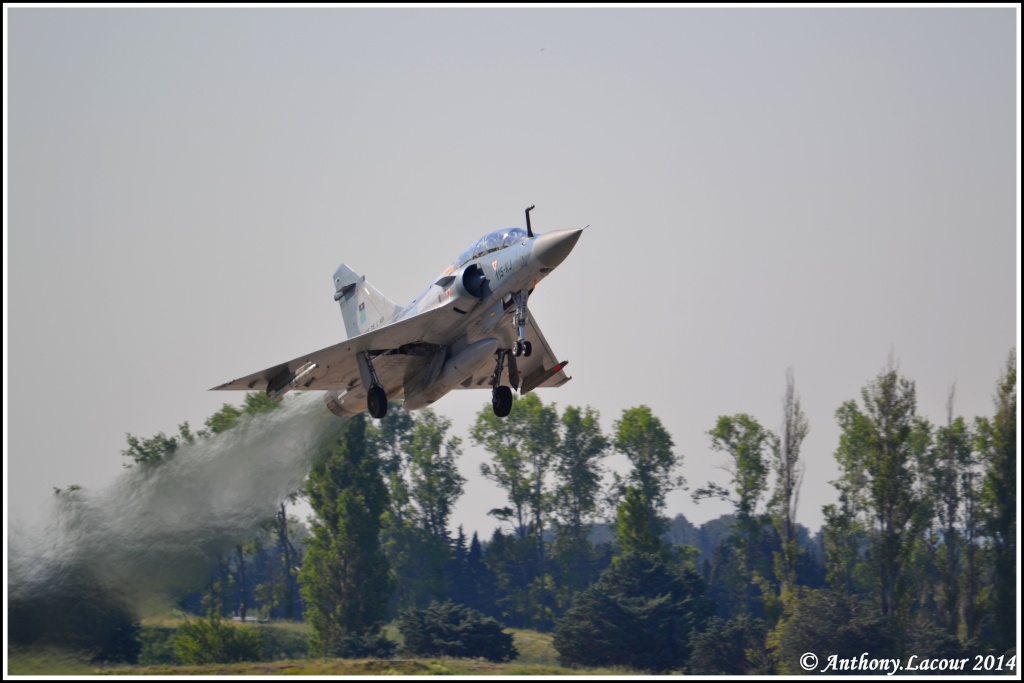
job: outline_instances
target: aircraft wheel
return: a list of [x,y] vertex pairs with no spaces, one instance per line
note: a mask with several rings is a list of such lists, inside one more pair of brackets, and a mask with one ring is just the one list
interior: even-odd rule
[[495,415],[502,418],[506,417],[510,414],[513,402],[513,397],[511,389],[506,386],[499,386],[494,391],[492,397],[492,405]]
[[529,341],[524,341],[523,344],[524,349],[523,350],[523,357],[527,357],[531,356],[532,352],[532,343]]
[[514,347],[513,352],[516,357],[522,356],[522,347],[523,341],[516,341]]
[[386,394],[382,387],[378,386],[371,386],[367,393],[367,405],[368,411],[373,418],[379,419],[384,417],[387,411],[388,404]]

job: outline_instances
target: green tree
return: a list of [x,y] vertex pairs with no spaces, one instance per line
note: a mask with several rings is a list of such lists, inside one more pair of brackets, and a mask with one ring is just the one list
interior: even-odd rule
[[767,520],[760,507],[767,489],[768,462],[765,455],[767,450],[778,450],[778,438],[761,426],[756,419],[746,414],[739,414],[732,416],[721,416],[710,432],[712,450],[728,454],[730,461],[724,468],[730,475],[732,491],[713,483],[696,491],[693,496],[695,501],[707,497],[716,497],[732,502],[735,510],[735,522],[727,542],[735,548],[735,563],[729,567],[738,576],[725,576],[723,583],[738,588],[739,594],[733,594],[729,601],[739,610],[750,611],[759,601],[771,615],[773,623],[778,611],[771,581],[772,568],[767,565],[761,536]]
[[712,617],[703,631],[696,633],[691,636],[693,651],[688,668],[688,673],[700,675],[750,675],[771,673],[766,654],[766,632],[764,622],[745,614],[729,620]]
[[978,470],[979,460],[976,450],[972,461],[961,475],[959,483],[963,502],[963,536],[964,552],[963,593],[961,603],[961,621],[963,625],[963,636],[966,642],[972,642],[977,635],[984,609],[980,603],[982,574],[982,554],[979,546],[982,535],[982,476]]
[[860,516],[871,531],[869,550],[875,573],[875,586],[881,613],[887,619],[899,614],[904,605],[907,585],[903,573],[910,553],[923,525],[918,472],[921,458],[930,439],[928,424],[916,418],[916,390],[913,382],[900,376],[891,361],[889,367],[878,375],[861,393],[863,407],[852,401],[845,402],[836,413],[841,431],[840,443],[835,455],[842,473],[836,484],[849,503],[854,514]]
[[[367,426],[367,437],[368,445],[380,461],[383,474],[389,479],[396,473],[403,474],[406,466],[408,448],[414,427],[414,420],[411,414],[405,410],[399,402],[390,403],[385,417]],[[394,505],[394,491],[392,487],[392,505]],[[394,481],[388,483],[393,487]]]
[[494,530],[483,559],[485,566],[493,578],[494,594],[494,604],[500,612],[504,623],[520,628],[537,628],[537,612],[530,589],[531,584],[538,574],[533,540],[531,537],[521,538],[515,534],[506,534],[499,528]]
[[504,518],[514,517],[515,532],[523,539],[528,533],[529,506],[533,484],[528,463],[521,447],[521,432],[518,428],[516,406],[522,401],[516,400],[508,418],[499,418],[493,415],[493,411],[487,408],[480,412],[470,432],[473,443],[484,448],[491,455],[492,463],[481,463],[480,470],[482,475],[504,491],[512,507],[507,513],[499,509],[492,510],[490,514]]
[[876,608],[855,597],[827,590],[809,590],[802,592],[793,602],[791,616],[770,636],[775,649],[778,673],[785,675],[802,674],[807,660],[801,658],[808,652],[818,656],[816,671],[821,672],[827,664],[827,657],[834,655],[842,659],[856,658],[868,651],[875,660],[900,656],[897,638],[891,625]]
[[991,607],[993,618],[993,642],[999,650],[1006,650],[1016,642],[1016,613],[1018,605],[1016,593],[1017,567],[1016,544],[1017,522],[1017,436],[1016,428],[1017,390],[1016,353],[1014,349],[1009,355],[998,383],[994,399],[995,415],[991,418],[980,418],[976,420],[977,447],[985,466],[981,503],[983,527],[991,542],[990,553],[993,561],[994,583],[991,594]]
[[[447,594],[449,581],[444,573],[451,560],[451,539],[448,526],[452,510],[466,482],[457,469],[456,459],[462,454],[459,437],[446,437],[452,422],[427,409],[408,421],[402,421],[391,427],[391,437],[384,443],[391,443],[402,450],[390,457],[392,502],[384,524],[385,549],[395,571],[397,582],[396,605],[397,610],[426,604],[431,600],[441,599]],[[400,438],[396,439],[397,429],[403,430]]]
[[733,462],[724,467],[731,477],[735,496],[727,490],[713,484],[696,492],[694,498],[712,495],[729,500],[733,503],[738,520],[741,524],[757,518],[759,506],[767,486],[768,463],[765,458],[765,452],[777,440],[770,431],[766,430],[751,416],[744,414],[732,416],[721,416],[713,429],[709,431],[712,450],[728,454]]
[[481,464],[481,473],[504,489],[513,508],[492,510],[491,514],[504,519],[514,518],[520,543],[528,546],[534,561],[521,564],[519,580],[508,583],[526,592],[512,600],[523,608],[527,623],[542,628],[554,606],[554,597],[550,594],[545,555],[544,530],[550,515],[550,493],[547,479],[560,443],[557,410],[552,406],[545,406],[534,393],[515,400],[508,418],[496,418],[489,406],[480,412],[471,430],[473,443],[483,446],[492,456],[492,463]]
[[648,406],[641,406],[623,410],[623,416],[612,425],[615,434],[614,445],[616,451],[625,455],[633,467],[627,476],[625,484],[637,488],[657,515],[664,509],[666,493],[685,486],[685,479],[675,471],[682,463],[682,456],[673,453],[674,444],[671,437]]
[[601,429],[598,411],[588,406],[585,410],[569,405],[561,415],[562,441],[554,463],[555,483],[552,495],[556,532],[549,551],[552,561],[555,590],[556,610],[560,613],[567,609],[574,595],[585,588],[598,577],[600,560],[595,548],[588,538],[591,520],[597,509],[603,471],[601,461],[607,454],[609,444]]
[[653,672],[665,672],[682,669],[690,658],[692,632],[701,630],[713,611],[713,604],[705,597],[703,579],[691,567],[684,567],[681,572],[672,568],[655,555],[627,553],[609,567],[595,584],[578,595],[572,606],[556,626],[553,643],[564,665],[605,666],[622,666]]
[[450,540],[448,525],[451,513],[457,500],[463,493],[463,486],[466,480],[458,471],[456,460],[462,454],[460,438],[445,439],[452,422],[428,409],[419,414],[408,446],[409,458],[410,497],[415,506],[415,522],[426,534],[447,545]]
[[367,452],[365,416],[359,415],[349,420],[333,450],[313,467],[307,483],[309,501],[316,515],[311,526],[312,535],[300,573],[301,593],[306,605],[306,616],[312,628],[310,648],[314,656],[336,656],[353,652],[353,640],[375,639],[384,622],[393,586],[392,576],[380,546],[381,517],[387,507],[387,494],[377,459]]
[[274,410],[280,406],[280,402],[272,399],[264,392],[247,392],[244,398],[243,405],[241,412],[246,415],[251,416],[267,413]]
[[227,404],[204,421],[209,430],[202,430],[198,433],[193,433],[187,421],[178,425],[178,436],[167,436],[163,431],[150,438],[139,438],[129,433],[126,434],[127,448],[121,451],[122,456],[132,458],[132,463],[125,463],[125,467],[136,465],[151,467],[170,460],[182,445],[193,443],[197,437],[204,437],[225,431],[235,425],[241,415],[256,415],[276,408],[278,404],[272,401],[262,392],[251,392],[246,394],[243,409]]
[[616,524],[616,541],[622,554],[634,553],[656,555],[666,560],[669,556],[669,546],[662,538],[668,523],[663,517],[656,514],[651,504],[640,489],[627,485],[621,502],[617,509]]
[[938,566],[938,579],[931,582],[930,572],[921,572],[927,585],[921,592],[935,594],[937,602],[937,618],[940,625],[953,635],[958,631],[961,597],[960,593],[965,555],[963,551],[963,475],[970,469],[973,459],[972,436],[963,418],[953,418],[953,392],[951,388],[947,404],[947,424],[937,429],[930,447],[926,452],[922,470],[925,499],[931,513],[932,526],[923,543],[931,563]]
[[454,602],[492,616],[500,615],[500,611],[495,603],[495,593],[494,576],[485,563],[483,547],[478,538],[478,534],[474,532],[467,551],[461,551],[462,544],[457,545],[453,562],[451,596]]
[[[129,468],[136,464],[143,467],[153,467],[169,460],[173,457],[181,443],[179,437],[168,437],[163,431],[152,437],[140,439],[126,432],[127,448],[121,451],[122,456],[132,458],[132,463],[125,463],[124,467]],[[188,429],[187,421],[178,428],[184,434],[191,434]]]
[[242,411],[236,407],[229,404],[225,403],[220,410],[209,417],[204,423],[211,433],[216,434],[222,433],[234,426],[238,418],[242,415]]
[[781,598],[785,604],[794,591],[800,554],[800,548],[797,538],[796,514],[804,468],[800,456],[802,444],[809,431],[808,421],[801,408],[799,397],[796,392],[793,372],[791,368],[787,373],[787,383],[783,401],[783,422],[779,437],[773,443],[771,463],[775,474],[774,489],[769,506],[772,522],[778,534],[781,547],[775,558],[775,574],[780,582]]
[[596,511],[603,470],[600,461],[607,455],[608,441],[601,431],[599,413],[589,406],[584,410],[574,406],[568,406],[560,418],[563,432],[560,448],[554,466],[556,485],[554,493],[554,508],[559,529],[576,538],[586,537],[589,519]]
[[505,490],[514,508],[517,524],[517,532],[522,538],[527,535],[529,523],[538,536],[542,533],[547,516],[547,478],[554,455],[560,444],[557,410],[552,406],[545,406],[535,394],[528,394],[525,398],[515,399],[510,415],[506,418],[496,418],[489,406],[482,410],[471,430],[471,438],[476,445],[481,445],[492,455],[493,464],[485,463],[480,466],[482,474]]

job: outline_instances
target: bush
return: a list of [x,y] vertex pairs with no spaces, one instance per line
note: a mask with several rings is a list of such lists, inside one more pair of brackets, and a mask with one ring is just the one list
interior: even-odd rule
[[174,654],[182,664],[201,664],[257,661],[261,660],[262,638],[260,632],[255,628],[238,627],[225,623],[215,611],[211,611],[206,619],[188,620],[178,628],[173,639]]
[[690,632],[701,629],[713,610],[713,603],[706,598],[703,579],[689,567],[680,571],[667,566],[657,554],[626,553],[615,561],[590,588],[577,596],[569,610],[556,625],[553,642],[563,665],[622,666],[653,672],[664,672],[683,667],[690,658]]
[[275,661],[289,659],[306,659],[309,655],[308,639],[306,634],[283,628],[272,626],[260,626],[256,628],[262,636],[262,659],[266,661]]
[[358,659],[388,659],[394,655],[396,644],[379,631],[361,634],[346,634],[337,638],[323,646],[325,656],[335,658]]
[[467,658],[481,657],[496,662],[507,662],[519,656],[511,634],[505,633],[497,621],[475,610],[448,601],[441,603],[434,601],[425,609],[411,609],[401,615],[399,629],[404,639],[403,653],[414,656],[443,656]]
[[771,637],[775,644],[779,673],[786,675],[804,673],[800,664],[802,653],[827,653],[842,658],[855,658],[866,652],[878,659],[898,657],[900,653],[896,633],[876,607],[858,598],[823,589],[803,591],[795,602],[790,617],[777,626]]
[[767,666],[765,651],[766,631],[764,621],[745,615],[741,615],[727,621],[717,617],[712,617],[703,632],[692,634],[691,640],[693,652],[689,664],[689,673],[701,675],[751,675],[763,673]]
[[180,664],[174,652],[173,641],[176,632],[175,628],[167,627],[143,626],[140,631],[141,650],[138,657],[137,663],[142,666],[155,665],[166,665]]

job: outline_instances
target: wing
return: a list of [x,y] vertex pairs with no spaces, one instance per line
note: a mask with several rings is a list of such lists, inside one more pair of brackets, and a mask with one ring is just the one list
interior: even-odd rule
[[[560,386],[572,378],[563,369],[569,361],[560,361],[554,354],[540,329],[531,310],[529,322],[524,331],[525,338],[532,344],[531,356],[514,358],[515,368],[518,373],[520,382],[520,394],[524,395],[539,387],[555,387]],[[518,335],[512,325],[512,315],[505,315],[495,331],[490,333],[501,338],[503,348],[512,348]],[[480,369],[469,381],[460,384],[457,388],[464,389],[490,389],[493,366]],[[501,381],[502,385],[512,386],[508,376],[510,369],[507,364]]]
[[358,354],[365,351],[377,356],[373,361],[374,368],[389,397],[393,397],[403,385],[405,377],[421,368],[430,358],[424,352],[433,344],[440,344],[443,340],[437,329],[446,312],[436,309],[362,334],[342,342],[214,387],[210,390],[266,390],[270,393],[286,387],[298,390],[350,390],[360,384],[360,374],[356,359]]

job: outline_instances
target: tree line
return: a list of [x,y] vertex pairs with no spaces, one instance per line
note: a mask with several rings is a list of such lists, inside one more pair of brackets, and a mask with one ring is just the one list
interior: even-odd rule
[[[791,372],[787,376],[780,429],[775,433],[748,414],[722,415],[708,431],[709,445],[724,461],[730,481],[701,484],[693,499],[717,498],[731,502],[733,513],[704,527],[718,532],[705,552],[678,542],[687,524],[666,517],[666,494],[686,485],[682,458],[659,418],[646,405],[627,408],[606,435],[594,408],[544,404],[534,393],[516,400],[508,419],[496,419],[488,405],[478,413],[468,438],[490,456],[479,473],[502,490],[505,500],[488,513],[502,524],[486,540],[451,527],[451,515],[467,481],[456,466],[464,446],[447,419],[428,409],[411,414],[394,405],[380,422],[353,417],[333,447],[318,458],[301,493],[315,511],[308,527],[286,513],[284,501],[256,538],[222,557],[208,585],[180,601],[193,612],[307,619],[312,627],[310,653],[319,656],[375,656],[394,652],[382,629],[391,620],[422,625],[432,618],[469,624],[489,623],[552,632],[564,664],[621,665],[647,671],[742,674],[801,674],[800,654],[935,657],[1010,655],[1016,639],[1016,353],[1011,351],[996,387],[994,413],[971,421],[957,415],[951,390],[945,423],[935,425],[916,413],[916,386],[891,363],[835,412],[839,424],[837,502],[824,507],[825,524],[813,539],[795,519],[803,472],[801,449],[809,428]],[[276,404],[252,393],[241,410],[226,404],[196,436],[183,424],[177,437],[129,438],[125,454],[136,466],[157,467],[183,442],[228,429],[243,415],[272,410]],[[627,472],[609,472],[603,461],[614,451],[630,462]],[[434,642],[409,625],[408,641]]]

